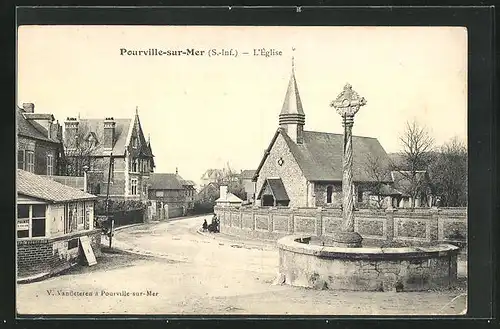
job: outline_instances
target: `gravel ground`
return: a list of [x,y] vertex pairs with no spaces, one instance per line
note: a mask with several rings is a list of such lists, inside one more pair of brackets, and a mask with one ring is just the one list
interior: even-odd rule
[[[460,314],[466,308],[465,262],[459,262],[460,283],[455,288],[442,291],[422,292],[370,292],[320,291],[272,284],[277,274],[278,253],[273,245],[257,241],[236,241],[225,235],[209,236],[200,235],[196,231],[204,219],[199,217],[133,227],[118,231],[115,236],[112,253],[108,249],[93,267],[79,266],[62,275],[42,281],[17,286],[17,306],[19,314],[126,314],[205,315],[209,314],[316,315],[393,315],[412,314],[417,315]],[[136,254],[119,251],[116,247]]]

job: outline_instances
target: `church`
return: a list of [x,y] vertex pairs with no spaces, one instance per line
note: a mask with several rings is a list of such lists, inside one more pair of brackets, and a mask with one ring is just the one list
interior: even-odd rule
[[[300,97],[294,69],[292,64],[292,71],[282,108],[279,117],[279,126],[268,146],[252,179],[255,185],[255,193],[254,204],[260,206],[319,207],[339,207],[342,203],[342,168],[343,134],[339,134],[304,130],[306,117]],[[392,188],[392,180],[389,172],[383,175],[383,179],[373,177],[369,172],[367,158],[378,158],[382,164],[389,164],[389,158],[387,153],[376,138],[353,136],[353,175],[354,203],[358,208],[368,204],[373,198],[373,185],[381,185],[385,188],[381,189],[387,206],[396,202],[396,198],[400,193]]]

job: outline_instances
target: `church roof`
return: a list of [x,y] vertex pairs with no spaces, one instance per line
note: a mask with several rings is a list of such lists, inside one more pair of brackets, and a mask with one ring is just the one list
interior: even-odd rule
[[279,178],[268,178],[265,183],[264,183],[260,192],[258,196],[259,199],[264,191],[268,188],[269,188],[275,200],[280,201],[290,201],[284,185],[281,179]]
[[305,115],[303,110],[302,103],[300,97],[294,71],[293,69],[289,82],[285,97],[280,115],[294,114],[298,114]]
[[[308,181],[342,181],[342,175],[343,134],[308,131],[303,131],[303,143],[299,144],[294,143],[284,130],[278,129],[268,149],[261,161],[253,179],[256,180],[262,167],[278,136],[282,135],[289,149],[299,166],[303,174]],[[379,158],[384,162],[389,163],[389,159],[385,151],[377,139],[369,137],[352,136],[353,150],[353,180],[360,182],[370,182],[375,180],[367,173],[367,159],[368,155]],[[388,171],[387,176],[387,182],[392,181]]]

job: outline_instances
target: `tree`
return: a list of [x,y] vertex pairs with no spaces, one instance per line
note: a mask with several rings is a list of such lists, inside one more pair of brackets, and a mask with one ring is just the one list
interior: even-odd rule
[[80,125],[76,135],[74,135],[74,141],[65,141],[65,160],[62,166],[64,174],[70,176],[83,176],[86,169],[101,171],[104,167],[102,159],[97,158],[94,156],[98,148],[100,148],[100,140],[101,142],[103,137],[94,132],[91,132],[89,128],[85,125]]
[[371,196],[376,196],[376,207],[379,209],[383,208],[384,205],[385,195],[382,194],[383,187],[388,180],[389,165],[383,158],[377,155],[367,154],[365,161],[365,170],[367,175],[372,181],[368,185],[368,189]]
[[467,148],[464,142],[455,137],[448,142],[441,146],[439,151],[436,155],[430,171],[432,175],[432,181],[437,195],[440,199],[440,205],[447,207],[462,207],[467,205]]
[[430,135],[427,129],[419,125],[416,121],[406,122],[406,126],[399,138],[402,145],[402,150],[399,154],[399,163],[392,162],[391,169],[400,173],[403,179],[407,181],[404,192],[411,197],[411,208],[415,208],[415,200],[419,195],[427,190],[428,183],[425,177],[425,172],[427,171],[432,160],[432,153],[434,145],[434,140]]

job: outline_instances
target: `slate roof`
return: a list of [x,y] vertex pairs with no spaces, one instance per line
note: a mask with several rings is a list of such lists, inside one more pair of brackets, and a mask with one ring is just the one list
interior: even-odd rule
[[[94,152],[93,152],[95,156],[103,155],[107,155],[110,153],[105,153],[102,146],[104,129],[104,119],[80,119],[78,129],[86,135],[90,134],[93,131],[96,135],[99,143]],[[120,155],[124,155],[126,150],[127,144],[127,137],[132,124],[132,119],[114,119],[115,123],[115,143],[112,150],[113,155],[117,156]]]
[[241,174],[241,178],[244,179],[252,179],[252,178],[254,175],[256,171],[257,170],[243,170]]
[[[342,176],[343,134],[339,134],[309,131],[303,131],[303,144],[296,144],[287,134],[284,130],[278,129],[257,170],[253,179],[256,180],[261,169],[278,135],[282,135],[304,175],[308,181],[342,181]],[[373,182],[374,180],[367,172],[367,155],[381,159],[383,165],[389,163],[389,159],[384,149],[376,138],[366,137],[352,136],[353,150],[353,180],[359,182]],[[388,171],[387,176],[387,182],[392,181]]]
[[172,173],[151,173],[149,180],[150,185],[149,189],[154,190],[183,190],[184,188],[181,183],[176,174]]
[[17,193],[55,203],[77,200],[90,200],[97,199],[97,196],[84,192],[81,190],[62,184],[50,179],[19,169],[17,169]]
[[279,178],[268,178],[262,188],[260,193],[259,194],[258,198],[260,198],[264,190],[268,187],[270,188],[273,195],[276,201],[290,201],[284,185],[281,179]]
[[26,137],[39,140],[55,143],[60,143],[62,142],[56,138],[57,134],[52,133],[54,137],[48,138],[47,129],[42,126],[38,123],[31,120],[27,120],[23,115],[24,111],[17,106],[16,112],[17,130],[17,134],[20,136]]
[[296,114],[305,115],[303,109],[302,103],[300,97],[294,71],[293,70],[291,75],[283,104],[282,109],[280,115],[292,114]]

